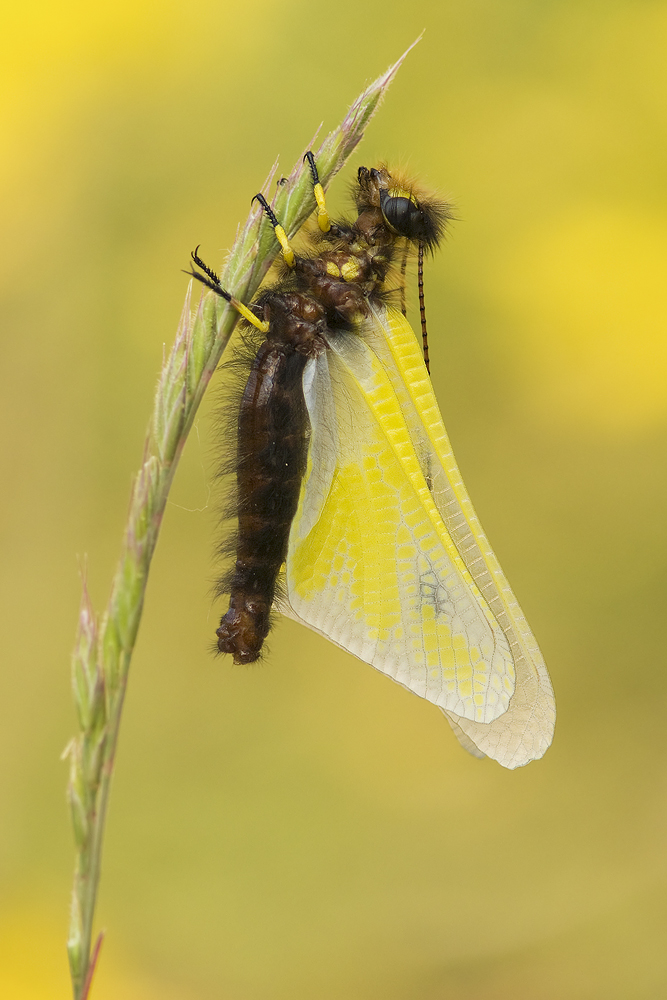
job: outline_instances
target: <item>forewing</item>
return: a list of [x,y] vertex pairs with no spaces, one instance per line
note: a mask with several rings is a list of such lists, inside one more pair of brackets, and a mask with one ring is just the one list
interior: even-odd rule
[[477,756],[488,755],[511,769],[543,755],[552,740],[555,716],[552,688],[540,651],[484,533],[464,487],[412,328],[397,310],[377,308],[359,334],[338,334],[331,350],[308,363],[304,377],[304,390],[311,426],[308,467],[291,533],[286,569],[286,597],[281,609],[442,708],[464,748]]
[[286,568],[287,612],[447,712],[484,727],[507,711],[516,681],[510,645],[451,538],[431,493],[398,397],[384,364],[362,335],[341,332],[331,343],[331,349],[308,363],[304,377],[304,390],[311,426],[308,466],[291,532]]
[[445,712],[464,747],[469,740],[480,751],[512,769],[542,756],[551,743],[555,721],[555,706],[551,684],[540,650],[474,511],[457,466],[413,331],[401,313],[392,309],[377,309],[367,332],[367,341],[387,373],[396,392],[424,472],[430,483],[433,499],[441,515],[447,531],[509,643],[516,672],[516,689],[507,712],[487,725]]

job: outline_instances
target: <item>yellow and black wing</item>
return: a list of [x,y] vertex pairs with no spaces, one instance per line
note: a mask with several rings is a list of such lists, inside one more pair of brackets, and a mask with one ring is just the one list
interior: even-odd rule
[[543,755],[552,740],[555,713],[552,690],[541,654],[477,519],[458,471],[413,331],[399,311],[378,306],[359,332],[339,333],[326,352],[308,362],[304,375],[304,391],[311,427],[307,469],[291,531],[285,570],[285,595],[279,609],[312,628],[442,709],[464,747],[478,756],[488,755],[511,769]]

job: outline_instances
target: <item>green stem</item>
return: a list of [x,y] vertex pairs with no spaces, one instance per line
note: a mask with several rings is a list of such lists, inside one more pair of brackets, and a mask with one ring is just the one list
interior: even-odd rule
[[[140,623],[149,570],[173,476],[200,403],[239,316],[214,293],[206,293],[192,317],[189,289],[175,343],[161,373],[145,445],[144,460],[133,485],[129,516],[108,606],[99,624],[95,619],[84,582],[72,676],[80,729],[66,751],[70,761],[69,797],[77,852],[74,877],[68,949],[74,1000],[87,1000],[102,938],[100,934],[91,955],[94,914],[100,876],[105,820],[130,663]],[[255,206],[235,244],[221,278],[224,286],[243,302],[251,301],[279,249],[272,228]],[[315,154],[320,178],[325,187],[355,148],[387,88],[408,52],[366,89],[355,102],[340,127],[328,135]],[[286,183],[279,186],[272,204],[287,233],[293,235],[316,207],[309,172],[299,159]],[[263,189],[267,193],[275,166]]]

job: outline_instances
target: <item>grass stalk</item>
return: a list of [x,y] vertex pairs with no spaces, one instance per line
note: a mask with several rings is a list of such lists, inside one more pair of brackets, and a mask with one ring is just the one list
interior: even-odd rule
[[[239,316],[213,292],[203,295],[193,315],[190,304],[190,285],[173,347],[161,371],[145,444],[143,462],[133,482],[128,519],[108,605],[100,620],[96,618],[88,595],[85,578],[72,666],[72,680],[79,730],[66,749],[70,767],[68,792],[76,849],[68,950],[74,1000],[87,1000],[102,941],[101,933],[92,947],[96,898],[99,884],[106,813],[130,664],[140,623],[149,570],[173,477],[198,408]],[[221,277],[223,286],[244,303],[251,300],[278,251],[277,241],[259,206],[255,206],[237,237]],[[341,125],[326,137],[315,153],[320,179],[325,187],[351,154],[407,53],[366,89],[354,103]],[[309,169],[299,160],[285,183],[278,186],[272,205],[289,236],[297,232],[315,208]],[[266,197],[276,168],[275,164],[263,188]]]

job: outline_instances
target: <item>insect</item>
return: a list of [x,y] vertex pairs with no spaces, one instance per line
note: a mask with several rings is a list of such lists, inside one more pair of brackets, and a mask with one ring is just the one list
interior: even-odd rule
[[[543,755],[552,740],[555,712],[551,685],[541,654],[476,516],[454,459],[429,378],[422,277],[424,254],[436,249],[451,213],[447,205],[382,167],[359,168],[355,190],[356,220],[331,221],[313,153],[307,153],[319,223],[308,253],[296,253],[264,196],[257,196],[281,246],[284,276],[247,306],[231,296],[195,250],[193,276],[231,303],[264,338],[255,355],[239,408],[237,472],[238,528],[235,566],[225,585],[231,601],[217,631],[218,648],[243,664],[257,659],[269,630],[272,607],[313,629],[442,709],[462,745],[475,756],[488,756],[513,769]],[[424,355],[396,297],[403,296],[406,255],[417,254]]]

